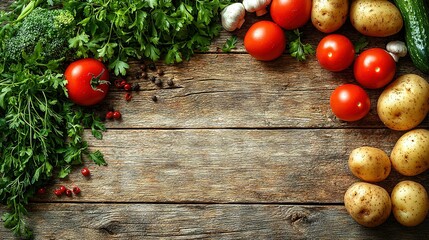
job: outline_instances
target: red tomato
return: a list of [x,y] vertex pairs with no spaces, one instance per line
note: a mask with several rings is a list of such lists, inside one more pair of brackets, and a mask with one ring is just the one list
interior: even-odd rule
[[65,72],[65,78],[67,81],[66,87],[68,91],[68,96],[70,100],[79,105],[85,106],[89,106],[94,105],[100,103],[104,99],[108,92],[109,88],[109,74],[107,69],[104,64],[99,61],[95,59],[89,58],[78,60],[70,64],[67,68]]
[[273,0],[270,7],[270,14],[272,18],[275,23],[287,30],[292,30],[303,26],[309,21],[311,14],[312,4],[312,0]]
[[330,100],[330,105],[333,112],[339,119],[346,121],[356,121],[361,119],[369,113],[370,107],[370,100],[368,95],[364,89],[357,85],[351,84],[345,84],[336,88],[331,95]]
[[353,63],[355,55],[355,51],[354,46],[350,40],[346,37],[342,35],[338,34],[330,34],[325,37],[320,41],[316,50],[316,56],[319,63],[322,67],[330,71],[336,72],[341,71],[349,67]]
[[252,56],[258,60],[266,61],[270,61],[275,59],[282,55],[285,49],[286,45],[286,39],[285,35],[283,31],[278,25],[273,22],[269,21],[261,21],[252,25],[247,32],[244,39],[244,45],[248,53]]
[[363,87],[371,89],[376,89],[381,88],[385,86],[394,78],[396,71],[396,64],[392,56],[388,52],[383,49],[379,48],[373,48],[364,51],[357,57],[354,66],[354,74],[355,78]]

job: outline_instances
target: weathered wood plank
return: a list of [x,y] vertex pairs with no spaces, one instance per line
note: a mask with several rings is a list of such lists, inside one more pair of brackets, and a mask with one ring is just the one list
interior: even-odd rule
[[[363,227],[357,224],[346,212],[343,206],[321,206],[303,205],[299,206],[287,205],[251,205],[242,205],[228,204],[224,205],[186,204],[83,204],[65,203],[67,204],[31,204],[29,222],[34,228],[36,239],[164,239],[390,239],[425,239],[429,234],[429,220],[416,227],[410,228],[401,227],[391,216],[385,224],[373,229]],[[0,226],[0,233],[3,239],[13,239],[10,232]]]
[[[70,188],[75,184],[81,187],[82,193],[81,197],[66,198],[58,198],[52,194],[53,187],[49,190],[50,194],[36,201],[113,202],[170,202],[259,203],[342,203],[345,190],[354,182],[358,181],[349,171],[347,165],[348,156],[354,148],[366,145],[378,147],[389,153],[401,133],[383,130],[340,129],[336,130],[322,129],[313,130],[301,129],[267,130],[186,130],[109,130],[102,141],[90,141],[91,149],[103,151],[109,166],[105,167],[90,166],[92,178],[87,180],[76,170],[69,179],[55,183],[55,188],[62,184]],[[405,178],[393,171],[388,179],[380,184],[389,190],[400,180]],[[429,172],[412,179],[420,182],[429,189]]]
[[[139,79],[133,79],[129,82],[140,84],[142,91],[133,94],[132,102],[126,102],[124,98],[125,93],[113,87],[107,98],[106,102],[122,112],[125,121],[108,123],[107,127],[118,128],[278,128],[351,128],[384,128],[376,113],[376,103],[381,90],[368,90],[372,103],[370,114],[360,121],[352,123],[340,121],[332,114],[329,104],[330,95],[335,88],[344,83],[355,83],[351,69],[340,73],[331,73],[320,68],[316,60],[312,57],[308,62],[302,63],[285,56],[273,62],[262,62],[254,60],[247,54],[230,54],[226,55],[210,54],[198,54],[191,61],[176,65],[168,66],[160,64],[159,68],[164,70],[165,75],[161,77],[165,82],[169,79],[174,78],[175,87],[170,87],[165,83],[163,88],[159,88],[149,80]],[[408,61],[400,65],[398,75],[416,71]],[[131,67],[130,76],[138,75],[139,64],[134,61]],[[101,108],[100,113],[105,113],[107,109],[107,104]],[[153,102],[151,98],[155,94],[158,98],[158,102]],[[158,75],[153,71],[149,71],[149,76]],[[429,126],[427,119],[422,126]],[[429,79],[429,76],[421,75]]]

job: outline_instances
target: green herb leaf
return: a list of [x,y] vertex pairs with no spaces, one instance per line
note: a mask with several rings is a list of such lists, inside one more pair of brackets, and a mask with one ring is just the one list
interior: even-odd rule
[[308,56],[316,54],[315,53],[315,51],[312,45],[308,44],[304,44],[301,40],[302,32],[299,31],[299,29],[296,29],[292,31],[287,31],[287,35],[289,40],[288,49],[289,52],[291,56],[295,58],[299,61],[304,61],[306,60]]
[[359,53],[368,45],[368,41],[365,36],[361,36],[354,44],[355,49],[355,53]]
[[225,52],[231,52],[232,49],[236,48],[236,45],[238,41],[237,36],[234,35],[232,36],[228,39],[226,41],[222,48],[222,51]]

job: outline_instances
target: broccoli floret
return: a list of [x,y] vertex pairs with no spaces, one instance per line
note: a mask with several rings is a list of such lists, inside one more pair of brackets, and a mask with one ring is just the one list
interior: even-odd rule
[[67,57],[69,51],[68,44],[68,39],[72,36],[75,27],[74,18],[70,11],[61,9],[50,9],[36,8],[20,22],[16,26],[15,34],[5,42],[5,49],[4,54],[8,60],[21,61],[23,54],[30,55],[35,51],[35,47],[39,44],[43,48],[42,55],[46,61],[59,59],[63,57]]

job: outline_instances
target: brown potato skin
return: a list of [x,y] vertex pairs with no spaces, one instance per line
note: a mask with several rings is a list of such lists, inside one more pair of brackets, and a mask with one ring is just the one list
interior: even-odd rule
[[393,214],[396,220],[401,224],[408,227],[413,227],[418,225],[423,222],[426,218],[428,214],[429,210],[429,199],[428,194],[424,186],[419,183],[412,181],[407,180],[399,183],[395,186],[391,193],[392,209]]
[[349,168],[353,175],[365,181],[370,182],[379,182],[385,180],[391,172],[391,162],[389,156],[383,150],[373,147],[365,146],[354,149],[351,153],[349,157],[348,164]]
[[380,119],[387,127],[393,130],[402,131],[410,130],[418,126],[425,118],[429,111],[429,83],[421,76],[414,74],[406,74],[399,77],[387,86],[378,98],[377,107],[377,112]]
[[364,226],[369,227],[375,227],[380,225],[385,222],[390,215],[392,207],[391,203],[390,196],[387,191],[383,188],[379,186],[369,183],[363,182],[358,182],[351,185],[347,190],[344,196],[344,201],[345,207],[347,211],[355,221]]
[[350,12],[350,20],[355,29],[362,34],[367,36],[378,37],[385,37],[393,35],[397,33],[402,29],[403,25],[403,21],[402,16],[398,8],[392,3],[386,0],[354,0],[351,5]]
[[348,16],[349,8],[349,0],[313,0],[312,2],[311,21],[315,28],[324,33],[330,33],[335,31],[342,27],[346,21]]
[[397,171],[403,175],[408,176],[415,176],[424,172],[429,169],[429,130],[423,129],[416,129],[409,131],[400,137],[393,148],[390,156],[393,168]]

